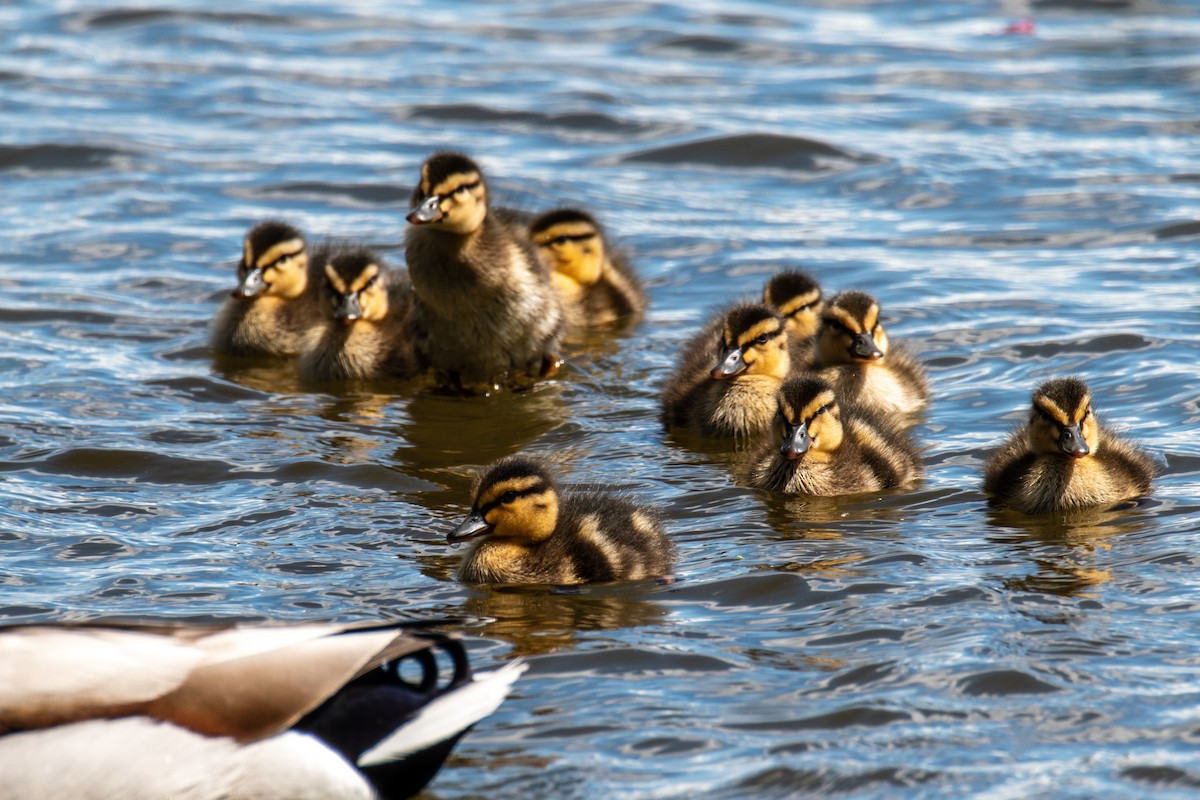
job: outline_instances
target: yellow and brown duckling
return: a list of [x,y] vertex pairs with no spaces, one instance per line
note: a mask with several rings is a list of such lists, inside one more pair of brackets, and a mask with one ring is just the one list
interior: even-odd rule
[[844,403],[884,412],[910,413],[926,407],[930,395],[928,383],[922,367],[915,357],[899,346],[891,346],[880,318],[880,305],[870,294],[859,291],[845,291],[834,295],[824,307],[809,368],[831,383]]
[[1156,471],[1153,459],[1146,451],[1101,425],[1094,414],[1091,392],[1084,381],[1074,377],[1047,380],[1034,391],[1029,422],[1011,435],[1001,449],[990,458],[984,469],[984,490],[998,504],[1026,514],[1037,514],[1088,509],[1107,509],[1124,501],[1148,494]]
[[[772,310],[761,304],[748,303],[734,306],[724,314],[718,327],[711,323],[685,346],[681,364],[664,389],[662,396],[662,421],[665,427],[682,426],[712,437],[753,436],[768,426],[775,415],[777,390],[790,371],[789,345],[785,324]],[[708,334],[714,329],[720,330],[714,343]]]
[[785,320],[788,332],[793,369],[800,369],[812,359],[815,337],[820,325],[824,306],[821,288],[817,281],[808,273],[798,270],[787,270],[774,275],[764,286],[763,302]]
[[407,220],[411,223],[406,235],[406,259],[415,297],[414,314],[417,326],[428,338],[430,364],[452,383],[466,387],[533,380],[551,375],[558,369],[560,344],[565,325],[561,301],[528,236],[528,220],[502,208],[490,208],[487,182],[477,163],[459,153],[437,153],[424,163]]
[[311,334],[299,361],[301,378],[311,381],[365,380],[391,377],[406,378],[418,374],[423,367],[413,327],[411,290],[401,273],[392,272],[382,260],[367,248],[354,248],[333,253],[322,265],[322,277],[319,283],[319,306],[325,323]]
[[448,543],[476,540],[464,559],[457,576],[466,583],[532,583],[560,585],[642,579],[670,574],[676,550],[655,513],[611,493],[599,491],[560,492],[545,462],[528,457],[516,456],[499,459],[478,477],[474,485],[471,514],[447,536]]
[[823,496],[847,495],[906,486],[921,478],[922,469],[917,449],[907,432],[890,416],[839,403],[833,386],[822,378],[810,375],[791,378],[783,384],[778,393],[778,422],[776,430],[755,461],[750,478],[751,485],[784,493]]
[[238,285],[218,311],[211,328],[211,346],[215,351],[226,355],[284,357],[298,355],[309,331],[320,323],[314,280],[311,274],[309,252],[303,235],[294,227],[281,221],[266,221],[253,227],[244,238],[242,258],[238,266]]
[[607,326],[622,322],[634,322],[643,315],[647,302],[641,282],[624,256],[608,248],[602,227],[588,214],[578,209],[566,208],[549,212],[538,217],[530,226],[530,234],[543,262],[551,271],[551,280],[562,301],[569,327],[576,329]]

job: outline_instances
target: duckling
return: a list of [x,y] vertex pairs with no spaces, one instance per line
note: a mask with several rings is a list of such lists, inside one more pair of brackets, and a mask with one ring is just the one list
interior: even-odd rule
[[733,306],[719,318],[719,334],[716,341],[716,361],[713,365],[713,343],[708,334],[717,326],[713,321],[685,346],[680,366],[665,387],[661,399],[663,408],[661,417],[664,427],[682,426],[712,437],[737,437],[755,434],[769,425],[776,412],[776,392],[790,370],[789,344],[785,323],[769,308],[761,304],[747,303]]
[[[3,797],[47,799],[129,797],[164,800],[183,797],[276,800],[307,798],[402,798],[416,794],[436,775],[456,741],[471,725],[496,710],[525,666],[518,660],[494,672],[472,675],[463,645],[449,637],[423,630],[410,632],[401,626],[311,624],[284,626],[12,626],[0,630],[0,766],[4,773]],[[441,652],[453,666],[453,675],[439,675],[435,654]]]
[[831,383],[844,403],[867,407],[878,411],[907,413],[925,408],[929,399],[928,383],[920,363],[902,347],[890,347],[887,334],[880,321],[880,306],[869,294],[859,291],[843,291],[831,298],[823,311],[814,346],[814,355],[809,367]]
[[624,256],[608,249],[602,228],[589,214],[577,209],[561,209],[541,215],[530,225],[530,234],[542,261],[551,272],[552,283],[562,302],[569,328],[606,327],[622,321],[637,321],[644,312],[647,302],[641,282]]
[[406,259],[415,296],[414,310],[416,326],[427,335],[432,367],[463,387],[549,377],[558,370],[560,345],[565,325],[562,306],[547,269],[539,259],[528,236],[528,221],[510,210],[489,208],[488,187],[482,170],[467,156],[456,153],[436,153],[424,163],[407,220],[411,225],[406,234]]
[[921,476],[922,470],[916,447],[905,431],[890,416],[875,414],[863,408],[839,404],[834,387],[824,379],[810,375],[791,378],[782,385],[778,393],[779,436],[774,434],[756,458],[750,477],[751,485],[785,493],[830,496],[853,494],[900,487],[913,483]]
[[1098,422],[1092,408],[1092,394],[1084,381],[1074,376],[1047,380],[1033,392],[1031,416],[1027,425],[1015,432],[984,467],[984,490],[997,503],[1027,514],[1040,514],[1081,509],[1109,508],[1122,501],[1148,494],[1156,470],[1152,457],[1139,446],[1119,436]]
[[411,290],[400,273],[392,272],[370,249],[352,248],[334,253],[322,266],[323,277],[319,285],[319,306],[325,321],[309,338],[299,361],[299,371],[302,378],[309,381],[366,380],[388,377],[408,378],[418,374],[423,363],[414,332]]
[[789,337],[791,362],[794,368],[801,368],[812,359],[815,335],[819,327],[824,306],[820,285],[810,274],[799,270],[788,270],[776,274],[764,285],[763,302],[785,320]]
[[239,284],[220,308],[213,322],[210,339],[213,350],[226,355],[284,357],[297,355],[308,332],[320,322],[308,251],[304,236],[294,227],[281,221],[266,221],[254,226],[244,238],[243,255],[238,267]]
[[541,583],[558,585],[640,579],[668,574],[674,561],[675,547],[666,535],[655,512],[614,495],[596,491],[560,493],[546,464],[531,457],[504,457],[490,466],[475,482],[471,514],[446,537],[449,544],[481,538],[465,556],[457,577],[467,583]]

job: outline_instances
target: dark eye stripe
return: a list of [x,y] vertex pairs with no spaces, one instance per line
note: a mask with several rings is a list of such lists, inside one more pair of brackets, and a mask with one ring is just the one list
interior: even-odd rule
[[549,484],[544,482],[540,482],[526,489],[517,491],[510,490],[505,492],[497,499],[480,507],[478,511],[485,516],[499,506],[504,504],[504,497],[511,495],[510,503],[520,498],[543,493],[550,489]]

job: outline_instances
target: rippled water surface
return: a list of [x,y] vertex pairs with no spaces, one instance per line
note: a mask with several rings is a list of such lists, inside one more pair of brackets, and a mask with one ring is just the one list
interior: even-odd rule
[[[428,792],[430,797],[1182,797],[1200,788],[1199,386],[1200,382],[1200,2],[769,2],[157,3],[25,2],[0,5],[0,170],[6,213],[0,232],[0,619],[22,621],[132,617],[315,619],[457,616],[480,666],[524,654],[532,667],[514,697],[466,738]],[[408,384],[307,391],[285,367],[213,362],[206,325],[231,284],[242,233],[262,218],[285,217],[312,235],[365,240],[400,265],[408,195],[424,157],[443,147],[470,151],[488,171],[502,203],[529,210],[580,202],[600,216],[649,282],[652,310],[636,330],[574,346],[560,378],[523,394],[453,399]],[[754,294],[784,264],[811,269],[827,289],[866,288],[881,300],[891,335],[922,355],[936,396],[918,429],[929,474],[912,492],[803,504],[740,487],[728,454],[662,433],[656,395],[681,343],[717,305]],[[515,451],[547,455],[572,483],[613,485],[663,509],[681,552],[676,583],[492,592],[460,587],[443,534],[464,514],[477,468]],[[1012,519],[987,510],[978,470],[1046,376],[1085,375],[1102,414],[1162,457],[1152,504],[1069,524]],[[1033,33],[1002,33],[1027,16]]]

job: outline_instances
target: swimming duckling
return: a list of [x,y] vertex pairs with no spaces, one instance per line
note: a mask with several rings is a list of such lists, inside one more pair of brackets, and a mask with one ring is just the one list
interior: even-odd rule
[[254,226],[243,240],[243,255],[238,267],[238,284],[215,316],[211,331],[211,345],[215,352],[237,356],[293,356],[299,353],[307,333],[320,323],[314,283],[310,274],[309,254],[303,234],[291,225],[277,221],[266,221]]
[[[164,800],[186,797],[269,800],[403,798],[416,794],[435,776],[461,734],[498,707],[525,666],[518,661],[492,673],[471,674],[465,650],[457,640],[425,630],[409,632],[399,625],[373,627],[312,624],[284,626],[12,626],[0,629],[0,764],[4,777],[2,797],[54,799],[131,797]],[[437,652],[453,665],[453,675],[439,674]]]
[[456,153],[437,153],[424,163],[407,220],[412,224],[406,235],[406,259],[415,297],[414,312],[417,328],[428,336],[431,365],[459,385],[468,386],[548,377],[557,371],[565,318],[559,297],[551,285],[549,272],[539,259],[528,236],[528,221],[511,211],[489,208],[488,188],[482,171],[470,158]]
[[706,436],[723,437],[753,435],[769,426],[776,412],[776,392],[790,370],[788,338],[784,322],[772,310],[761,304],[746,303],[734,306],[722,316],[715,348],[708,335],[716,326],[710,323],[686,345],[680,367],[668,382],[662,394],[662,421],[665,427],[680,426],[693,429]]
[[908,413],[922,409],[929,401],[928,383],[920,363],[902,347],[890,347],[887,334],[880,321],[880,305],[869,295],[860,291],[843,291],[831,298],[823,311],[809,368],[831,383],[844,403],[886,412]]
[[325,319],[324,325],[310,336],[298,364],[301,377],[310,381],[365,380],[388,377],[407,378],[415,375],[423,368],[413,327],[411,290],[400,273],[390,272],[386,264],[367,248],[355,248],[334,253],[322,266],[323,276],[320,282],[319,307]]
[[821,289],[817,281],[808,273],[798,270],[788,270],[776,274],[764,285],[763,302],[785,320],[788,332],[792,364],[794,368],[801,368],[811,360],[814,347],[814,338],[819,328],[824,305]]
[[446,537],[450,544],[479,538],[459,568],[458,579],[470,583],[539,583],[559,585],[637,579],[666,575],[673,564],[675,549],[653,511],[608,493],[591,491],[559,492],[545,464],[532,458],[516,456],[495,461],[475,482],[471,514]]
[[1093,411],[1091,393],[1084,381],[1069,377],[1048,380],[1039,386],[1032,395],[1032,411],[1028,424],[1012,434],[999,451],[990,458],[984,469],[984,491],[1000,504],[1028,515],[1080,509],[1109,508],[1123,501],[1147,494],[1156,471],[1152,457],[1140,447],[1118,436],[1098,422]]
[[922,470],[916,447],[907,434],[889,415],[879,415],[860,408],[839,405],[833,386],[822,378],[810,375],[792,378],[784,383],[778,393],[778,428],[756,459],[750,478],[751,485],[785,493],[830,496],[861,493],[904,486],[918,480]]
[[560,209],[542,215],[530,225],[530,234],[543,262],[551,272],[551,280],[562,301],[568,325],[575,329],[611,325],[620,321],[637,321],[645,311],[646,298],[640,281],[623,255],[608,249],[601,226],[589,215],[577,209]]

